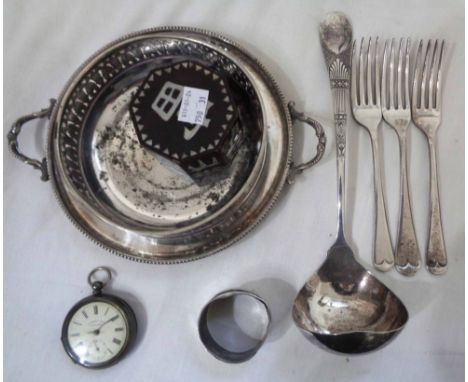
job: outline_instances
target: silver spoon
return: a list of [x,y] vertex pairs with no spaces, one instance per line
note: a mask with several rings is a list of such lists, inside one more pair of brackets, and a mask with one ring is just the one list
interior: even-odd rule
[[383,345],[401,331],[408,319],[408,313],[402,302],[384,285],[356,261],[354,255],[345,238],[343,223],[344,188],[346,136],[345,132],[349,86],[352,40],[352,28],[346,17],[339,13],[329,13],[320,24],[320,38],[330,78],[330,83],[333,96],[337,151],[338,195],[338,229],[336,241],[329,250],[325,261],[317,272],[306,283],[296,297],[293,308],[293,318],[296,324],[308,338],[316,339],[328,348],[342,353],[360,353],[373,350]]

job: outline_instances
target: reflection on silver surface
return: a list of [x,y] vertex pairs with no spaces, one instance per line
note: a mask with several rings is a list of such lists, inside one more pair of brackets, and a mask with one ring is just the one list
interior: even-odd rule
[[137,87],[132,87],[105,105],[94,125],[92,138],[90,143],[91,161],[97,184],[95,195],[121,214],[139,222],[168,227],[176,225],[183,226],[210,215],[224,205],[242,185],[252,166],[256,153],[251,141],[244,145],[230,166],[211,175],[210,179],[201,184],[196,183],[181,169],[175,164],[145,148],[139,144],[128,110],[128,102]]

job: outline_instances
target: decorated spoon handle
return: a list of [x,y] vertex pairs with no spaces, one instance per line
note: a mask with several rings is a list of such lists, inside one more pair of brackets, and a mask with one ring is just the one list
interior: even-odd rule
[[327,21],[320,24],[320,39],[323,53],[327,67],[333,99],[334,121],[336,134],[337,162],[338,200],[337,206],[338,212],[337,242],[345,242],[343,211],[344,206],[345,172],[346,136],[347,112],[347,107],[349,100],[349,84],[350,76],[352,44],[352,32],[351,25],[347,20],[345,16],[339,13],[334,13],[327,16]]

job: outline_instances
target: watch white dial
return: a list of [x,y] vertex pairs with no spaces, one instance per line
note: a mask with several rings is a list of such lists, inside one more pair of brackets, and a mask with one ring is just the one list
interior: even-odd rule
[[82,363],[86,363],[93,364],[107,362],[119,354],[124,348],[128,339],[128,323],[122,311],[116,306],[104,301],[91,301],[78,309],[73,315],[68,325],[67,335],[71,350],[78,356]]

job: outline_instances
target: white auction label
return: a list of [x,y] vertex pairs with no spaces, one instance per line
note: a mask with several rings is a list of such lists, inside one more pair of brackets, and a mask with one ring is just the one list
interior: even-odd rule
[[185,122],[193,124],[202,125],[204,121],[207,108],[209,92],[208,90],[190,87],[183,87],[183,95],[178,115],[178,121]]

